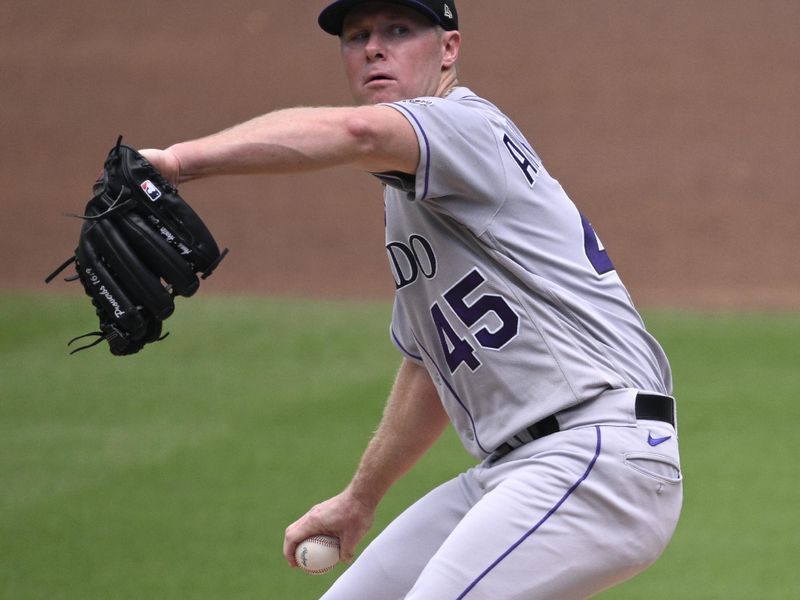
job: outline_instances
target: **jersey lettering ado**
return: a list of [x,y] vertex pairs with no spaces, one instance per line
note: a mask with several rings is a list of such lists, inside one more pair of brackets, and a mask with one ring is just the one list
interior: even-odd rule
[[385,183],[386,249],[396,286],[391,328],[392,340],[405,356],[427,368],[466,450],[481,459],[516,433],[547,416],[589,400],[608,390],[635,389],[671,394],[671,371],[663,350],[646,329],[598,236],[511,120],[495,106],[461,86],[444,98],[420,98],[388,104],[404,115],[417,133],[421,157],[415,177],[393,173],[375,174]]

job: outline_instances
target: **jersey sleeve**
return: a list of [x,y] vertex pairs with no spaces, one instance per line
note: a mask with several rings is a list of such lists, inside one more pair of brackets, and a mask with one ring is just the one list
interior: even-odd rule
[[469,214],[470,221],[465,224],[479,230],[489,222],[506,196],[507,182],[498,146],[498,137],[491,117],[475,103],[431,97],[402,101],[388,104],[406,117],[417,135],[420,151],[420,159],[413,185],[405,189],[410,200],[435,204],[445,212],[459,215],[460,219]]

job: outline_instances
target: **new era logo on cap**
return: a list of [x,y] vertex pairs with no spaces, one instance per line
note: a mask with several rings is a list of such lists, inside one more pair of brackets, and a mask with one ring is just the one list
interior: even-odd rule
[[453,19],[453,14],[450,8],[446,2],[444,5],[444,16],[450,19]]

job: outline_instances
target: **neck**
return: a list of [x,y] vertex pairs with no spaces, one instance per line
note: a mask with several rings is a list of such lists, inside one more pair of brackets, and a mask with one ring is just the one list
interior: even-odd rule
[[436,93],[436,97],[445,97],[459,84],[456,72],[453,70],[444,73]]

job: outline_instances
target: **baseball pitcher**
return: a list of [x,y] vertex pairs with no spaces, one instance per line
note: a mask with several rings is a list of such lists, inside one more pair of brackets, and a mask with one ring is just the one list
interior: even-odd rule
[[396,287],[390,334],[403,359],[382,419],[349,484],[340,494],[316,505],[286,529],[284,554],[292,567],[297,544],[316,533],[339,538],[342,559],[352,560],[384,494],[431,446],[450,424],[477,465],[430,492],[400,515],[358,557],[323,596],[324,600],[517,600],[587,598],[642,571],[662,554],[676,527],[682,503],[682,481],[670,367],[662,348],[646,329],[596,231],[549,172],[525,136],[499,108],[458,81],[457,64],[462,39],[454,0],[337,0],[322,10],[318,25],[338,39],[345,73],[356,107],[286,109],[270,113],[208,137],[142,153],[174,183],[220,174],[300,172],[347,164],[373,174],[384,186],[387,259]]

